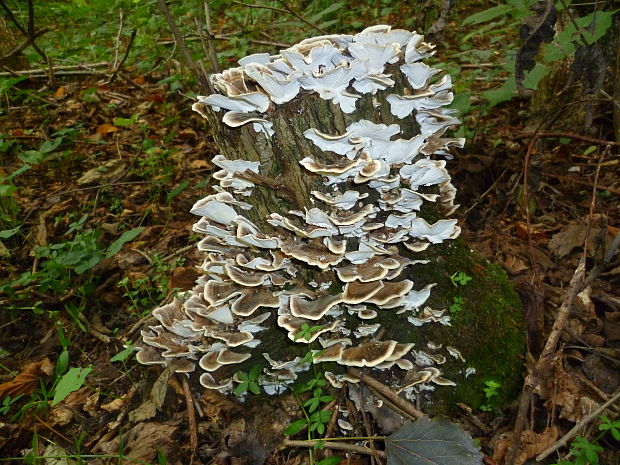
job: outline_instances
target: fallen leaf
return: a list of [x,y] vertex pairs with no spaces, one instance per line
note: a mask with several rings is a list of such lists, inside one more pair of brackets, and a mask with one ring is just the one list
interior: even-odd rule
[[387,461],[387,465],[424,465],[428,464],[445,465],[479,465],[482,460],[482,454],[469,435],[458,425],[444,418],[431,419],[424,416],[415,421],[406,423],[399,429],[385,439]]
[[58,88],[54,94],[54,98],[57,99],[61,99],[65,97],[66,97],[66,88],[63,86],[62,86]]
[[[545,450],[557,440],[558,436],[558,428],[553,424],[551,427],[547,428],[541,433],[537,433],[531,430],[525,430],[522,434],[518,453],[515,459],[515,465],[522,465],[529,459],[534,457]],[[512,433],[508,433],[501,436],[494,445],[492,459],[494,463],[503,463],[507,453],[513,442]]]
[[119,177],[121,176],[125,169],[126,165],[121,159],[112,159],[94,168],[89,170],[80,177],[77,181],[78,186],[83,187],[115,181]]
[[213,165],[212,164],[205,160],[195,160],[190,163],[190,168],[193,169],[204,169],[202,168],[209,169],[213,167]]
[[48,358],[46,357],[38,362],[33,362],[26,365],[21,373],[16,376],[13,380],[0,384],[0,399],[7,397],[15,398],[17,396],[21,394],[29,395],[36,389],[39,387],[39,379],[42,375],[51,376],[54,370],[54,367]]
[[99,134],[105,134],[114,132],[119,131],[117,127],[109,123],[105,123],[100,125],[96,128],[96,133]]
[[189,290],[193,288],[197,279],[200,275],[197,270],[193,267],[176,267],[172,272],[172,274],[169,279],[169,289]]

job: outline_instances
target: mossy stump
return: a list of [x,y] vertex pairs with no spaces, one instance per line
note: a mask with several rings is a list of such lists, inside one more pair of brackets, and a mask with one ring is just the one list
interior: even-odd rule
[[[503,270],[487,262],[469,248],[461,238],[431,245],[426,251],[415,253],[415,259],[428,259],[430,264],[410,266],[405,277],[414,281],[416,289],[437,282],[426,305],[438,309],[448,309],[454,302],[455,297],[463,299],[459,309],[451,313],[451,326],[435,323],[414,327],[395,314],[393,321],[386,324],[382,338],[415,343],[415,348],[426,349],[429,343],[458,349],[465,361],[450,356],[441,367],[444,377],[456,382],[456,387],[437,386],[421,395],[421,409],[427,413],[433,414],[454,412],[458,401],[476,409],[488,403],[483,391],[485,381],[493,380],[501,385],[492,405],[499,407],[514,398],[520,387],[525,341],[524,323],[519,298]],[[252,179],[256,186],[251,196],[245,199],[254,207],[245,215],[265,233],[274,229],[266,220],[270,213],[286,214],[291,210],[301,210],[312,206],[310,191],[322,188],[320,178],[307,175],[299,161],[305,157],[323,160],[324,154],[302,133],[309,128],[316,128],[326,134],[342,134],[352,122],[366,119],[378,124],[399,124],[404,137],[413,137],[419,132],[413,117],[402,121],[391,114],[386,99],[387,95],[394,92],[394,88],[360,98],[355,112],[345,115],[337,106],[311,93],[305,93],[269,113],[275,134],[270,138],[255,132],[250,123],[233,129],[220,122],[222,113],[205,108],[209,129],[221,154],[228,159],[241,159],[260,163],[262,173],[269,173],[269,180]],[[291,342],[271,318],[273,325],[267,334],[261,334],[262,348],[275,360],[290,359],[292,354],[305,355],[308,345]],[[370,370],[370,374],[390,385],[402,381],[403,370],[382,372]],[[444,217],[440,209],[425,204],[420,215],[430,223]],[[465,285],[455,285],[451,277],[460,271],[473,278]],[[318,365],[318,369],[343,370],[342,366],[332,363]],[[401,74],[394,70],[398,91],[406,87]],[[313,270],[309,266],[304,279],[313,280]],[[250,364],[235,368],[248,371]],[[361,189],[355,185],[351,185],[350,189]]]

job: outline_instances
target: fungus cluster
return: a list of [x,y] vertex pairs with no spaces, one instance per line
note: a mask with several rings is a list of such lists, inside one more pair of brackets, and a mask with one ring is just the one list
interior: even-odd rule
[[[221,93],[199,98],[192,108],[207,117],[207,106],[222,114],[223,123],[234,128],[250,123],[261,137],[279,140],[269,116],[279,106],[313,92],[353,117],[360,96],[392,89],[396,72],[406,77],[407,87],[403,95],[391,94],[386,97],[390,111],[397,119],[414,118],[420,133],[410,139],[402,138],[401,125],[377,123],[364,119],[355,120],[341,133],[325,133],[311,126],[302,132],[320,155],[297,160],[307,175],[319,178],[321,188],[309,193],[311,207],[267,215],[263,229],[247,218],[252,209],[253,175],[265,176],[259,162],[215,156],[214,193],[197,202],[191,212],[201,217],[193,231],[203,236],[197,247],[205,256],[195,288],[152,312],[159,324],[143,331],[143,346],[137,356],[140,363],[170,365],[179,373],[201,369],[200,382],[204,387],[228,392],[234,388],[236,367],[252,357],[266,364],[259,381],[267,393],[278,393],[295,380],[300,371],[308,369],[308,361],[296,356],[274,361],[260,334],[278,330],[293,343],[307,344],[315,341],[314,362],[333,362],[346,366],[412,371],[402,390],[424,383],[451,385],[437,366],[447,361],[440,346],[416,349],[413,343],[382,339],[380,330],[387,319],[416,327],[428,323],[449,324],[448,312],[425,305],[435,284],[418,285],[410,271],[414,265],[426,266],[427,261],[415,258],[430,245],[458,237],[460,230],[455,219],[441,219],[431,224],[418,215],[425,202],[433,203],[448,216],[454,209],[455,191],[445,166],[450,146],[462,146],[464,140],[444,137],[447,128],[458,123],[453,110],[445,108],[452,100],[450,77],[420,61],[435,52],[417,33],[377,25],[354,35],[331,35],[307,39],[277,55],[255,54],[240,60],[240,66],[212,76],[212,85]],[[348,377],[328,372],[327,377],[334,386],[340,386]],[[446,348],[454,358],[457,349]]]

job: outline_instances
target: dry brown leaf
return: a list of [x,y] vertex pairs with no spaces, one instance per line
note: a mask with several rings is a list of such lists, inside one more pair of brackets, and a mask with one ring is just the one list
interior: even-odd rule
[[100,125],[96,128],[96,133],[99,134],[106,134],[118,131],[117,127],[109,123],[105,123]]
[[205,389],[202,393],[201,397],[197,400],[201,405],[204,412],[207,417],[214,421],[220,421],[225,418],[229,418],[242,411],[239,405],[231,401],[224,395],[212,390]]
[[213,167],[213,165],[207,161],[205,160],[194,160],[189,165],[191,169],[209,169]]
[[101,409],[102,409],[110,413],[116,411],[120,410],[124,405],[126,401],[122,398],[118,398],[106,404],[101,405]]
[[68,424],[74,418],[75,410],[63,404],[58,404],[51,410],[46,420],[49,425],[53,427],[57,425],[63,426]]
[[[544,430],[542,433],[537,433],[531,430],[525,430],[522,434],[518,452],[515,461],[515,465],[522,465],[529,459],[534,457],[545,450],[550,446],[555,443],[558,438],[559,434],[557,427],[553,425]],[[494,463],[499,464],[504,463],[505,458],[508,451],[513,442],[512,433],[508,433],[500,437],[496,442],[493,451],[492,459]]]
[[193,267],[176,267],[172,272],[172,274],[169,279],[169,289],[189,290],[193,288],[197,279],[200,275],[197,270]]
[[0,399],[7,397],[15,398],[17,396],[21,394],[29,395],[36,389],[39,387],[39,379],[42,375],[51,376],[54,370],[54,367],[48,358],[46,357],[38,362],[33,362],[26,365],[21,373],[16,376],[13,380],[0,384]]

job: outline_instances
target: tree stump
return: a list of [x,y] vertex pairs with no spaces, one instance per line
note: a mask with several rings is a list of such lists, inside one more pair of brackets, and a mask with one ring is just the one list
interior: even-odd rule
[[345,384],[347,366],[359,367],[413,399],[417,397],[426,413],[449,412],[458,401],[476,408],[484,401],[484,380],[500,382],[500,403],[518,391],[525,336],[518,298],[503,272],[474,254],[460,238],[456,220],[450,219],[455,192],[445,166],[452,146],[462,146],[463,140],[444,137],[445,130],[459,123],[452,110],[444,108],[452,99],[450,78],[421,62],[435,52],[418,34],[377,25],[354,36],[327,36],[305,40],[276,56],[256,54],[239,61],[241,66],[211,77],[218,94],[201,98],[193,107],[205,117],[221,153],[212,160],[216,167],[214,193],[196,203],[192,212],[202,217],[193,229],[205,237],[197,246],[205,255],[201,276],[192,292],[153,312],[161,324],[143,332],[144,345],[137,357],[141,363],[171,365],[179,372],[192,372],[204,387],[230,393],[243,379],[237,374],[259,364],[261,371],[257,384],[270,395],[283,392],[307,372],[311,359],[336,387]]

